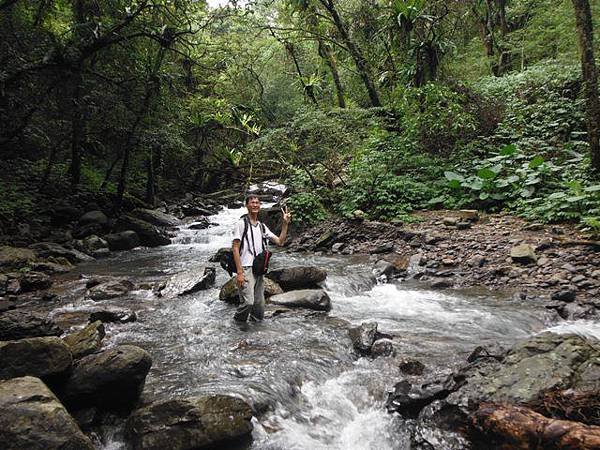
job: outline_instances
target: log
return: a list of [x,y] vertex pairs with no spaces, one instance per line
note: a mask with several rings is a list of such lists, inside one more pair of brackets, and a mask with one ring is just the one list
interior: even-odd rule
[[483,403],[471,417],[474,427],[480,432],[492,440],[490,448],[505,450],[600,450],[600,427],[567,420],[550,419],[524,406],[506,405]]

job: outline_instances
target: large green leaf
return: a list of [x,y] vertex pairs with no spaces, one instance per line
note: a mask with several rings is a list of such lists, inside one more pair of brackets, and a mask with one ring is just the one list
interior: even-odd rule
[[482,168],[477,171],[477,176],[482,179],[485,180],[493,180],[497,175],[498,174],[491,169],[487,168]]
[[530,161],[528,166],[530,169],[534,169],[542,165],[544,162],[545,161],[543,157],[539,155],[537,155]]
[[517,147],[513,144],[508,144],[510,145],[507,145],[500,150],[500,155],[506,156],[510,156],[514,155],[517,151]]

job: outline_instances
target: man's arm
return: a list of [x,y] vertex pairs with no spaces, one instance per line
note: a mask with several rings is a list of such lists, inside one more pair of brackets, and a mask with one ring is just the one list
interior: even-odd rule
[[287,237],[288,226],[291,221],[291,214],[286,205],[285,210],[281,208],[282,214],[282,227],[280,235],[272,238],[273,242],[280,247],[284,245]]
[[241,288],[244,282],[244,277],[243,268],[241,264],[240,247],[241,240],[236,239],[233,242],[232,250],[234,262],[236,267],[236,278],[238,286]]

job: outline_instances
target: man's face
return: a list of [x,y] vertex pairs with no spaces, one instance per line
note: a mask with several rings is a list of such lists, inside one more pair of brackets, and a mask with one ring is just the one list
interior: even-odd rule
[[258,213],[260,210],[261,205],[260,200],[256,198],[253,198],[249,200],[247,204],[247,208],[249,213]]

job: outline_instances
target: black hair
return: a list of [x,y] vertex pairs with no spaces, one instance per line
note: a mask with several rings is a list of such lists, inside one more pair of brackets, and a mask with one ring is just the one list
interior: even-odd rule
[[259,196],[256,194],[247,194],[245,198],[245,205],[248,205],[249,201],[255,198],[259,200],[260,200]]

